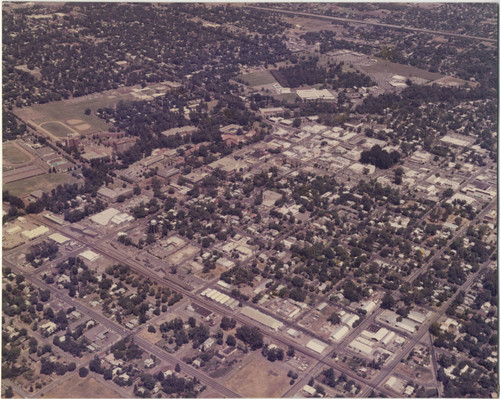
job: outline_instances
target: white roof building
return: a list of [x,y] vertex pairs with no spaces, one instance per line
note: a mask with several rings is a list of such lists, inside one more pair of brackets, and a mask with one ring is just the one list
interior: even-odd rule
[[41,236],[49,232],[49,228],[48,228],[44,226],[38,226],[37,228],[30,230],[24,231],[21,233],[23,237],[28,238],[26,239],[32,240]]
[[328,344],[317,339],[312,339],[307,343],[306,347],[316,352],[321,354],[328,346]]
[[316,389],[313,387],[309,385],[305,385],[302,389],[303,391],[312,396],[314,396],[316,393]]
[[385,346],[387,346],[392,340],[395,336],[396,334],[392,331],[385,335],[385,336],[381,341],[381,343]]
[[289,334],[291,336],[295,338],[298,338],[300,334],[299,333],[298,331],[292,328],[291,328],[287,330],[287,334]]
[[343,315],[341,319],[342,323],[347,325],[352,328],[354,323],[361,318],[357,315],[350,313],[345,313],[347,314]]
[[308,100],[317,99],[333,100],[336,98],[331,92],[326,89],[321,90],[313,89],[305,89],[301,90],[299,89],[300,90],[296,90],[297,95],[302,99]]
[[282,327],[283,323],[255,309],[248,306],[244,306],[241,313],[246,316],[266,326],[271,328],[276,331]]
[[91,262],[92,262],[98,259],[101,256],[96,253],[90,250],[87,250],[83,252],[78,255]]
[[408,315],[408,319],[412,320],[420,324],[424,323],[429,314],[424,314],[420,312],[413,310],[411,310]]
[[99,224],[103,226],[106,226],[113,217],[121,213],[120,212],[119,210],[114,208],[109,208],[105,210],[90,217],[91,220],[95,223]]
[[372,340],[374,340],[378,342],[382,340],[389,332],[386,328],[381,328],[372,336]]
[[349,329],[347,326],[340,326],[337,328],[331,333],[330,338],[334,340],[339,341],[348,333]]
[[375,302],[371,301],[367,301],[369,302],[365,302],[360,305],[360,308],[366,311],[367,314],[369,314],[375,310],[376,306]]
[[59,233],[55,233],[51,235],[48,237],[58,244],[63,244],[69,240],[69,238]]
[[353,340],[349,345],[350,348],[360,353],[365,353],[363,354],[371,355],[372,351],[373,350],[371,346],[365,344],[357,340]]

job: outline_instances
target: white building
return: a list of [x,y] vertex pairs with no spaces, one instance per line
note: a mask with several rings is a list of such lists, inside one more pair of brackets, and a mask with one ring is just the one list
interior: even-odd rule
[[328,344],[317,339],[312,339],[307,343],[306,347],[320,354],[328,347]]

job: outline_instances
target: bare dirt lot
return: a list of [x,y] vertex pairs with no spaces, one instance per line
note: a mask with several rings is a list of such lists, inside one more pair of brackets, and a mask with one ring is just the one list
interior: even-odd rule
[[226,382],[227,386],[239,393],[245,397],[280,397],[286,391],[289,386],[288,379],[285,372],[281,370],[278,363],[271,363],[261,356],[260,352],[254,354],[247,359],[247,364],[230,376]]
[[114,398],[121,397],[115,391],[98,381],[92,377],[88,377],[84,379],[80,378],[76,373],[75,375],[47,393],[44,397],[49,398]]
[[199,248],[189,245],[187,245],[187,246],[183,248],[175,253],[169,256],[167,259],[170,264],[177,265],[184,261],[195,254],[199,252]]

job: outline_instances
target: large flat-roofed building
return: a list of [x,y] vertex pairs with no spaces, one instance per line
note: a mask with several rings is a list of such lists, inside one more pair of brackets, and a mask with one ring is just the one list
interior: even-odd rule
[[113,208],[109,208],[101,212],[91,216],[90,219],[95,223],[99,224],[103,226],[107,225],[112,218],[120,213],[121,212],[117,209]]
[[180,172],[180,170],[176,168],[162,168],[158,170],[157,175],[165,179],[171,178],[179,174]]
[[271,107],[269,108],[261,108],[259,109],[260,113],[264,116],[269,116],[276,115],[280,114],[284,112],[284,109],[281,107]]
[[340,341],[348,333],[349,329],[347,326],[339,326],[331,333],[330,338],[336,341]]
[[326,89],[321,90],[313,89],[306,89],[300,90],[300,89],[296,91],[296,92],[299,97],[304,100],[315,100],[319,99],[328,100],[335,100],[336,97],[330,92]]
[[328,347],[328,344],[317,339],[312,339],[307,343],[306,348],[310,349],[320,354]]
[[133,192],[133,188],[111,189],[107,187],[103,187],[97,191],[97,196],[103,199],[113,203],[116,202],[119,196],[127,196],[132,194]]
[[282,321],[277,320],[272,317],[265,314],[255,309],[245,305],[240,313],[266,326],[271,328],[276,331],[280,329],[283,325]]
[[59,233],[55,233],[51,235],[48,237],[58,244],[63,244],[70,240],[69,239],[69,238]]
[[100,255],[90,250],[86,250],[86,251],[80,253],[79,256],[91,262],[95,261],[96,260],[100,257]]
[[185,126],[183,127],[173,128],[162,132],[161,134],[166,137],[173,136],[177,134],[183,135],[188,134],[192,134],[195,130],[196,132],[197,128],[193,126]]
[[40,226],[34,229],[24,231],[21,233],[23,237],[27,238],[28,240],[32,240],[42,236],[47,233],[49,232],[49,228],[48,228],[44,226]]
[[242,160],[237,160],[230,156],[219,159],[209,164],[209,167],[213,170],[219,168],[228,173],[228,174],[232,174],[237,172],[247,167],[249,165]]

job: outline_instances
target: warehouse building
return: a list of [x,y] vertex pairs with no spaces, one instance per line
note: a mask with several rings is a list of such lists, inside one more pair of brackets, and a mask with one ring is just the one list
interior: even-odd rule
[[348,333],[349,329],[347,326],[339,326],[331,333],[330,338],[331,339],[337,341],[339,341],[344,338],[347,333]]
[[44,226],[40,226],[36,228],[31,230],[26,230],[21,233],[23,237],[29,240],[32,240],[42,236],[49,232],[49,228],[48,228]]
[[317,339],[312,339],[307,343],[306,348],[310,349],[320,354],[328,347],[328,344],[321,341]]
[[70,240],[69,239],[69,238],[59,233],[55,233],[51,235],[48,237],[60,245],[65,243]]
[[283,323],[255,309],[245,305],[240,313],[268,327],[276,331],[280,329],[283,325]]
[[349,344],[349,348],[353,349],[354,351],[368,355],[371,355],[373,350],[372,346],[372,343],[366,339],[360,336],[361,337],[358,337]]
[[90,250],[87,250],[79,254],[79,256],[91,262],[92,262],[98,259],[101,256],[96,253]]

